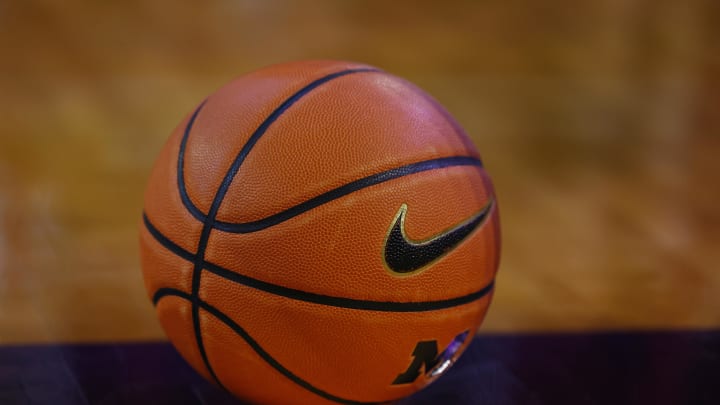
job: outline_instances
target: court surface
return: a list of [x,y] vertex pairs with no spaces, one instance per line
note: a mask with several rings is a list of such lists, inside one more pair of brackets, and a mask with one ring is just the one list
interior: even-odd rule
[[468,355],[443,379],[408,403],[689,403],[719,403],[718,388],[709,379],[720,375],[720,270],[720,213],[717,209],[720,141],[717,3],[705,0],[646,3],[636,1],[531,3],[527,2],[231,1],[179,4],[175,2],[51,2],[35,0],[0,4],[0,294],[0,404],[127,403],[224,403],[231,400],[192,373],[165,341],[141,279],[137,242],[145,183],[154,159],[173,128],[201,99],[231,79],[252,69],[289,60],[329,58],[361,61],[409,79],[437,98],[471,135],[497,188],[503,234],[503,254],[492,306]]
[[[460,360],[441,378],[424,390],[402,401],[397,405],[467,404],[717,404],[720,399],[720,388],[717,384],[720,352],[720,332],[637,332],[630,333],[483,335],[475,340]],[[204,404],[229,405],[242,403],[204,380],[188,366],[171,346],[165,343],[120,343],[116,344],[88,344],[0,347],[0,403],[7,404],[169,404]]]

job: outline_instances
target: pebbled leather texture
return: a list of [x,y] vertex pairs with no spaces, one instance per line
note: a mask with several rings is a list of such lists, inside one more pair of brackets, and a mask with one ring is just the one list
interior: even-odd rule
[[[270,404],[378,403],[407,396],[434,380],[423,373],[412,384],[391,384],[412,362],[413,349],[419,341],[436,341],[440,352],[460,333],[469,329],[471,339],[490,303],[500,247],[498,210],[492,185],[470,140],[445,110],[413,84],[366,65],[336,61],[305,61],[272,66],[247,74],[219,89],[178,125],[160,154],[148,182],[140,241],[144,281],[166,334],[185,359],[202,375],[248,402]],[[401,207],[405,206],[404,231],[409,240],[422,241],[444,232],[480,212],[493,199],[484,222],[424,269],[401,275],[390,270],[384,260],[386,240]]]

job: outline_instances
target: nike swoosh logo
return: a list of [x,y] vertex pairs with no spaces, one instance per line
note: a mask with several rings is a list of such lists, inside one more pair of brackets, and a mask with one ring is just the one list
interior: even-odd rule
[[395,273],[404,274],[413,272],[425,266],[449,253],[478,227],[485,222],[494,203],[494,199],[492,197],[485,206],[476,214],[449,229],[444,231],[425,240],[419,241],[410,240],[405,233],[405,219],[408,205],[403,204],[399,210],[391,226],[386,239],[384,249],[384,260],[390,270]]

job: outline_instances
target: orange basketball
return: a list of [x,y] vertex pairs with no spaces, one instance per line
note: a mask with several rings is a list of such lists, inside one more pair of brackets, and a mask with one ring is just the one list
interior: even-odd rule
[[273,66],[242,76],[208,97],[174,131],[157,160],[147,187],[141,237],[141,253],[145,284],[165,332],[179,352],[201,375],[246,401],[268,404],[367,404],[390,401],[412,394],[442,374],[470,343],[490,304],[499,256],[498,210],[491,182],[471,142],[461,128],[438,103],[409,82],[367,65],[334,61],[304,61]]

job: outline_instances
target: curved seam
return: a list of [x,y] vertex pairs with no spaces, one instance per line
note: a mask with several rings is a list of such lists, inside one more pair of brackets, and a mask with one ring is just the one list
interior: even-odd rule
[[[365,72],[379,72],[380,70],[372,68],[358,68],[337,72],[323,77],[314,81],[302,88],[292,96],[284,101],[261,125],[253,134],[246,144],[241,150],[240,155],[247,149],[248,154],[257,139],[252,139],[256,134],[258,139],[267,129],[268,126],[292,104],[311,90],[320,85],[335,78],[352,73]],[[178,154],[177,175],[178,190],[183,204],[190,213],[199,221],[204,222],[209,214],[206,214],[195,205],[187,192],[184,175],[184,162],[186,146],[189,136],[198,114],[207,102],[207,98],[195,110],[185,127]]]
[[[479,158],[472,156],[453,156],[449,157],[433,159],[398,167],[351,182],[312,198],[280,212],[255,221],[240,223],[222,221],[215,219],[213,228],[231,233],[249,233],[261,230],[278,224],[328,202],[363,188],[367,187],[410,174],[433,169],[458,165],[471,165],[482,167],[482,163]],[[207,101],[205,99],[196,109],[186,125],[181,143],[178,157],[177,178],[178,188],[183,204],[193,217],[204,223],[208,216],[200,210],[193,202],[186,189],[184,174],[184,164],[185,152],[188,138],[197,117]],[[360,71],[377,71],[373,69],[360,69]]]
[[177,170],[177,178],[178,190],[183,204],[190,213],[197,219],[202,222],[204,222],[207,216],[193,203],[186,189],[184,174],[184,163],[185,151],[188,138],[197,116],[204,106],[207,100],[204,100],[196,109],[189,120],[184,130],[183,136],[181,140],[178,157]]
[[437,158],[409,164],[384,171],[350,182],[279,212],[256,221],[241,223],[233,223],[215,220],[215,229],[230,233],[252,233],[276,225],[317,207],[344,196],[371,186],[420,172],[456,166],[473,166],[482,167],[481,161],[475,157],[465,156],[450,156],[452,157]]
[[199,316],[199,292],[204,262],[204,257],[211,231],[213,230],[219,208],[241,165],[254,146],[265,133],[272,123],[276,121],[284,112],[305,95],[322,84],[339,77],[354,73],[369,71],[376,71],[376,69],[362,68],[360,69],[348,69],[330,74],[314,80],[299,90],[280,104],[260,125],[251,135],[236,156],[216,192],[208,213],[204,220],[193,263],[191,295],[192,299],[192,318],[196,344],[206,367],[213,378],[224,390],[225,388],[215,373],[207,357],[203,343],[202,333]]
[[[465,295],[442,300],[428,301],[408,301],[404,302],[392,301],[380,301],[364,300],[320,294],[286,287],[249,277],[207,261],[203,261],[203,268],[220,277],[235,283],[276,295],[300,301],[316,304],[356,310],[363,310],[383,312],[427,312],[447,309],[471,303],[481,299],[491,292],[494,287],[494,280],[490,281],[486,286],[481,289]],[[152,236],[164,247],[183,259],[193,263],[195,256],[173,242],[159,231],[149,220],[147,216],[143,215],[144,224]]]
[[198,298],[194,300],[191,295],[179,290],[170,288],[162,288],[157,290],[153,297],[153,301],[156,306],[160,299],[166,296],[173,296],[187,300],[192,302],[197,301],[197,305],[230,328],[239,336],[267,363],[277,371],[298,385],[315,394],[332,401],[344,404],[353,405],[371,405],[383,403],[390,401],[397,401],[399,398],[378,402],[370,402],[351,400],[336,396],[318,388],[293,373],[273,357],[239,325],[227,315],[210,304]]

